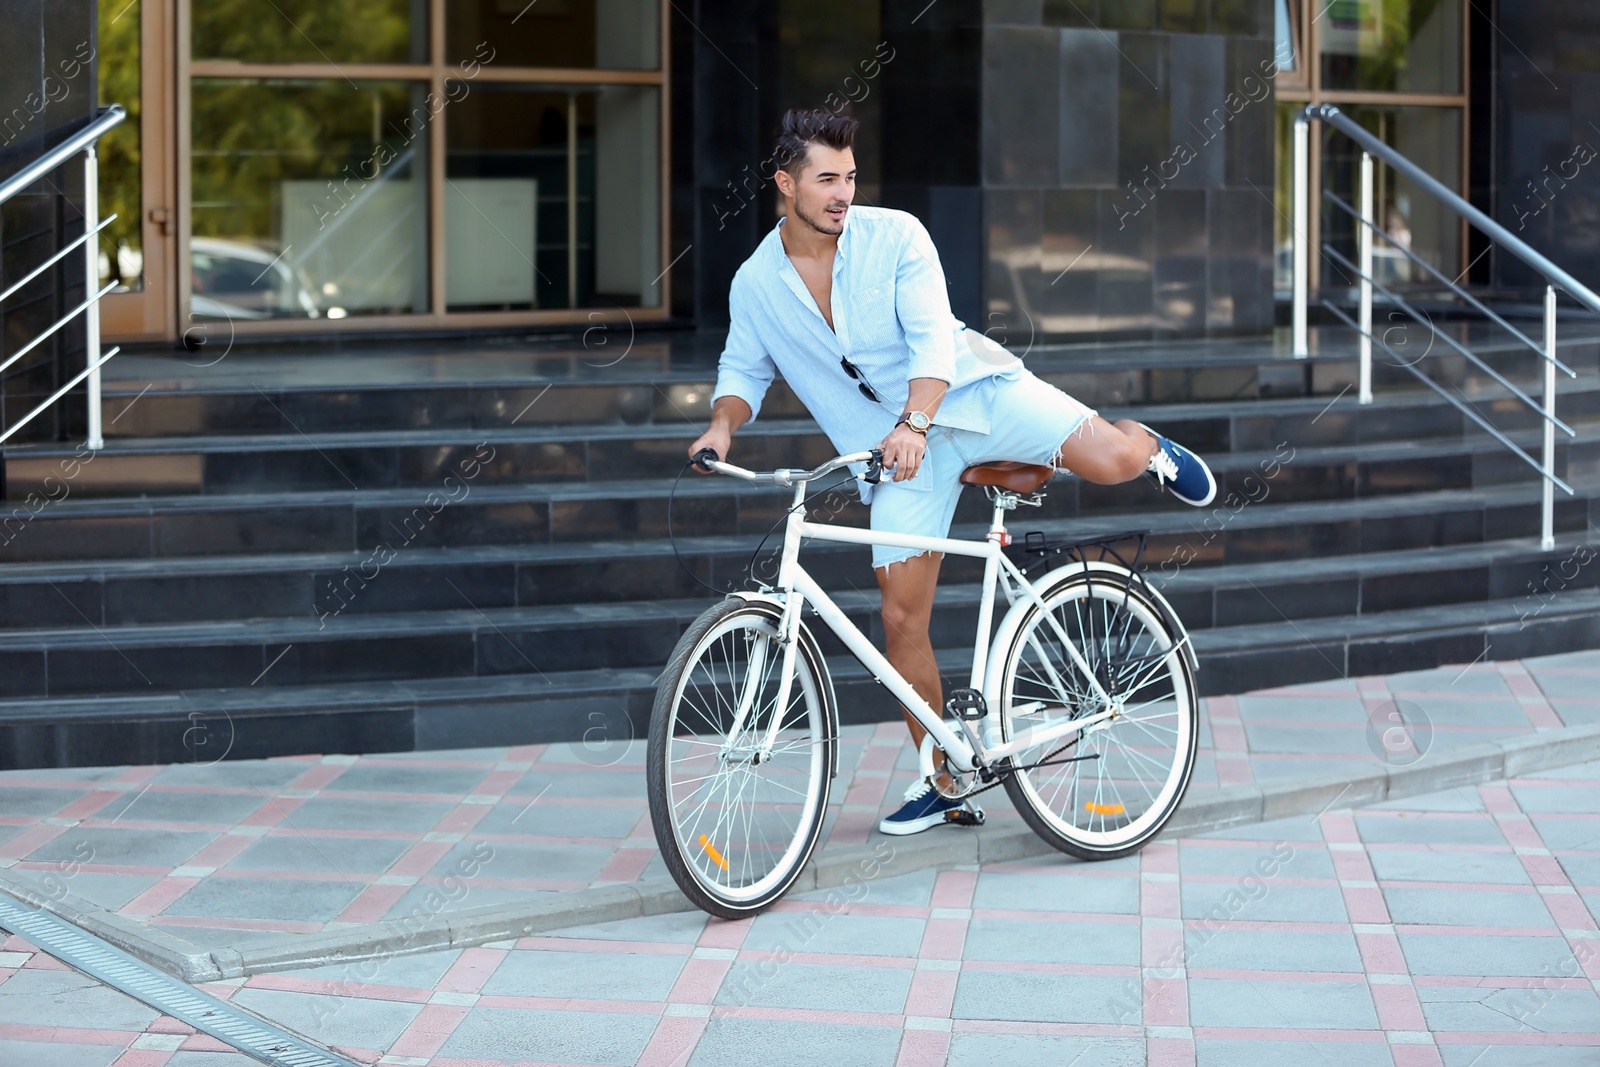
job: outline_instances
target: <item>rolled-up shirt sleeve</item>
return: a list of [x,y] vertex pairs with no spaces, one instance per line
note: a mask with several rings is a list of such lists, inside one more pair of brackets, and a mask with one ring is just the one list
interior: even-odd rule
[[751,410],[751,422],[756,418],[765,394],[775,376],[775,365],[754,328],[753,319],[756,309],[751,306],[749,293],[737,277],[729,295],[730,326],[724,350],[720,358],[713,402],[724,396],[735,396],[745,401]]
[[931,378],[954,383],[956,372],[953,320],[945,279],[934,244],[922,223],[905,215],[907,241],[902,249],[896,273],[896,313],[910,352],[909,378]]

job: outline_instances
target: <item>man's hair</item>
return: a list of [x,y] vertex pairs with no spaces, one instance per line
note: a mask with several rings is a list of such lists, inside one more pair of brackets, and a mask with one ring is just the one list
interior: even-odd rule
[[855,118],[821,109],[791,109],[785,112],[779,127],[773,158],[778,168],[797,178],[806,163],[809,144],[817,143],[840,151],[853,148],[853,138],[860,123]]

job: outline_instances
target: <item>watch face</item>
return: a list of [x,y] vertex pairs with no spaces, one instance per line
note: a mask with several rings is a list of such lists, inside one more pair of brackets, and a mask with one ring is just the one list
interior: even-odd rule
[[930,418],[923,412],[918,411],[909,413],[907,420],[910,426],[914,429],[920,431],[926,431],[931,424]]

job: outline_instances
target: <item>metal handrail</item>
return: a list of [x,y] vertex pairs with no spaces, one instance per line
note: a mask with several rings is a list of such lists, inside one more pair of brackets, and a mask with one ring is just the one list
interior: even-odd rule
[[[19,360],[81,313],[85,319],[85,369],[0,435],[0,445],[81,382],[87,380],[87,448],[98,450],[104,447],[101,405],[101,368],[119,349],[102,354],[100,341],[99,300],[114,288],[112,284],[96,290],[99,274],[99,241],[93,239],[115,216],[99,222],[98,165],[96,147],[99,138],[127,118],[126,109],[114,104],[104,108],[88,124],[0,183],[0,204],[8,200],[82,153],[84,168],[84,233],[6,290],[0,301],[8,298],[80,245],[84,246],[84,301],[1,363],[0,371]],[[0,485],[4,469],[0,468]]]
[[[1537,462],[1474,410],[1406,361],[1399,363],[1541,473],[1541,546],[1546,550],[1554,547],[1554,490],[1558,485],[1570,495],[1574,490],[1555,474],[1555,430],[1559,427],[1573,437],[1575,432],[1555,415],[1557,368],[1574,378],[1577,374],[1556,356],[1556,298],[1558,286],[1583,306],[1600,313],[1600,296],[1331,104],[1306,105],[1295,117],[1293,128],[1293,243],[1292,344],[1295,358],[1306,358],[1308,350],[1309,244],[1309,127],[1312,120],[1324,122],[1346,135],[1362,149],[1359,174],[1359,206],[1353,207],[1332,194],[1324,194],[1356,220],[1359,266],[1325,243],[1322,252],[1359,278],[1359,320],[1354,320],[1329,299],[1320,303],[1358,334],[1358,403],[1372,403],[1371,360],[1373,344],[1399,359],[1390,347],[1373,335],[1372,310],[1375,288],[1530,406],[1542,415],[1542,459]],[[1373,220],[1374,158],[1379,159],[1523,261],[1545,279],[1543,345],[1538,345],[1392,237]],[[1538,403],[1374,278],[1372,241],[1375,233],[1542,356],[1542,405]]]
[[118,125],[127,117],[123,106],[114,104],[101,109],[97,117],[69,138],[48,151],[18,172],[0,183],[0,204],[67,162],[77,153],[92,147],[106,132]]
[[1316,118],[1338,129],[1374,157],[1383,161],[1512,253],[1554,285],[1591,310],[1600,312],[1600,297],[1587,287],[1466,200],[1330,104],[1315,104],[1306,106],[1301,115],[1308,118]]

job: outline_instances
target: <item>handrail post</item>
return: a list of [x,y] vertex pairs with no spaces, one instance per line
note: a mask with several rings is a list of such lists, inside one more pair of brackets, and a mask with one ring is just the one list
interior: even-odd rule
[[1295,358],[1305,358],[1308,354],[1308,332],[1307,311],[1308,289],[1309,163],[1309,119],[1302,113],[1296,115],[1293,128],[1293,183],[1292,250],[1292,353]]
[[1553,511],[1554,487],[1551,479],[1555,474],[1555,428],[1554,424],[1556,385],[1556,288],[1547,284],[1544,303],[1544,340],[1547,357],[1543,369],[1543,398],[1545,418],[1543,428],[1543,461],[1545,476],[1542,487],[1542,511],[1541,550],[1551,550],[1554,546]]
[[[99,240],[91,235],[84,241],[85,259],[85,298],[91,300],[85,310],[86,361],[90,371],[87,381],[87,447],[94,450],[103,449],[101,399],[101,375],[98,365],[101,358],[99,306],[97,300],[91,299],[99,288]],[[98,169],[96,148],[92,143],[84,152],[84,206],[85,234],[92,235],[98,226]]]
[[[1359,319],[1361,330],[1359,341],[1359,375],[1358,404],[1372,403],[1371,367],[1372,347],[1371,343],[1373,287],[1370,279],[1373,275],[1372,226],[1364,221],[1357,221],[1358,249],[1361,278],[1359,284]],[[1365,151],[1361,155],[1359,200],[1362,219],[1373,220],[1373,158]]]

